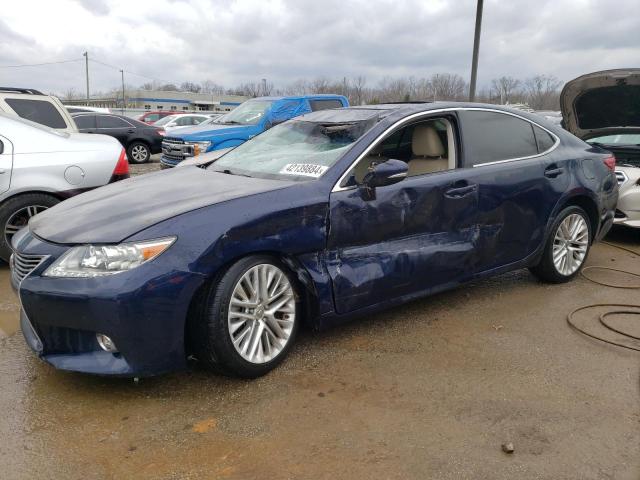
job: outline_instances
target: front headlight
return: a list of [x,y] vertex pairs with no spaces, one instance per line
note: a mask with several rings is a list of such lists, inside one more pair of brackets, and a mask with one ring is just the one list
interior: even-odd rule
[[44,272],[42,276],[55,277],[96,277],[116,274],[133,269],[158,256],[174,243],[177,237],[169,237],[160,239],[147,241],[124,243],[117,245],[86,245],[74,247],[69,250],[57,260]]
[[190,142],[190,143],[193,147],[193,156],[197,156],[198,155],[206,152],[209,147],[210,147],[211,143],[210,141],[204,141],[200,142]]

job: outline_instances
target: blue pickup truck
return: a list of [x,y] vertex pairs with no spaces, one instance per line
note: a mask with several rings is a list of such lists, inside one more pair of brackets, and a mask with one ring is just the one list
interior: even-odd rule
[[303,114],[324,109],[340,108],[349,106],[347,98],[340,95],[315,95],[280,97],[259,97],[245,102],[229,113],[206,124],[191,128],[181,129],[164,138],[162,145],[161,167],[169,169],[184,160],[203,153],[237,146],[273,126]]

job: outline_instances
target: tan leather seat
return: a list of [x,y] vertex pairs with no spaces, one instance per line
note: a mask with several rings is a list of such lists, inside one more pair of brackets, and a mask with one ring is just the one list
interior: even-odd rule
[[412,139],[412,151],[413,155],[408,164],[408,176],[412,176],[447,170],[449,167],[448,160],[445,156],[445,149],[439,136],[436,130],[433,126],[426,124],[418,125],[414,128]]

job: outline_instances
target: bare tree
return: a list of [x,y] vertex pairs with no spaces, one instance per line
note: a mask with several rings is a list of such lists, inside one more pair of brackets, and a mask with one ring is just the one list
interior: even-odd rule
[[492,80],[491,83],[493,89],[496,93],[500,100],[500,104],[504,104],[512,102],[514,94],[519,93],[518,90],[521,84],[521,81],[515,78],[508,76],[504,76]]
[[199,93],[202,89],[202,87],[198,84],[193,82],[187,81],[182,83],[181,82],[180,89],[181,91],[195,93]]
[[202,92],[203,93],[214,95],[224,95],[225,91],[225,87],[221,85],[212,80],[207,79],[201,82]]
[[72,100],[76,99],[81,98],[81,96],[74,87],[70,87],[64,92],[62,96],[64,100]]
[[287,95],[305,95],[309,92],[310,88],[307,79],[299,79],[286,86],[283,92]]
[[175,84],[171,83],[166,83],[168,84],[164,84],[159,87],[159,90],[164,91],[179,91],[178,87]]
[[359,105],[363,104],[365,90],[366,80],[367,79],[363,76],[360,75],[356,77],[351,81],[351,86],[352,94],[350,100],[352,104]]
[[443,73],[439,73],[433,75],[430,79],[434,100],[460,100],[466,96],[467,84],[458,74]]
[[524,85],[526,92],[526,98],[530,107],[536,110],[552,109],[554,110],[559,108],[559,90],[562,83],[559,79],[551,75],[537,75],[524,81]]

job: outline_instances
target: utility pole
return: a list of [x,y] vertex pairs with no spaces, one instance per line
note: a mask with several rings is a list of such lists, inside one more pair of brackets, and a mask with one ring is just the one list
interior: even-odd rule
[[477,72],[480,39],[483,4],[483,0],[477,0],[477,4],[475,28],[472,63],[469,97],[469,101],[473,102],[475,99]]
[[88,53],[86,50],[83,55],[84,56],[85,56],[86,79],[86,95],[87,105],[89,105],[90,94],[89,91],[89,67],[88,63],[89,61],[88,57]]
[[122,102],[122,115],[124,115],[125,103],[125,92],[124,75],[124,71],[122,68],[120,71],[122,79],[122,93],[123,97]]
[[266,83],[267,85],[267,80],[266,78],[262,78],[262,95],[265,96],[267,95],[266,90],[267,90]]

